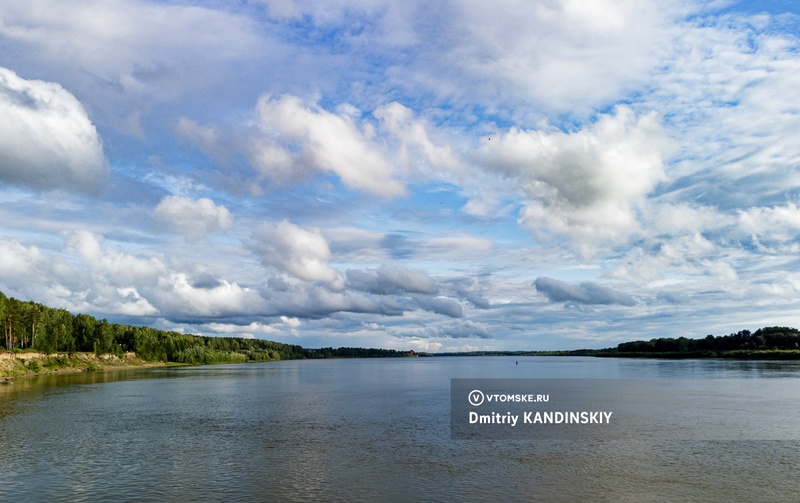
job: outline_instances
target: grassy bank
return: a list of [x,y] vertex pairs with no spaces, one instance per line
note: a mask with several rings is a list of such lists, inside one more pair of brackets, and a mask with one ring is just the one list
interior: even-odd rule
[[107,370],[129,367],[167,365],[161,362],[146,361],[138,357],[133,353],[126,353],[120,356],[111,354],[102,355],[80,352],[47,354],[31,351],[20,351],[10,352],[0,352],[0,382],[7,382],[17,378],[50,373],[79,372],[89,372]]

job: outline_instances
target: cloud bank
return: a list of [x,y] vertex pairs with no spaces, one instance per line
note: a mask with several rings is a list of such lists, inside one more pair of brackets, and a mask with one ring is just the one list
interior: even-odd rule
[[569,302],[583,304],[635,306],[636,302],[633,298],[626,294],[593,282],[583,282],[577,285],[572,284],[546,277],[540,277],[535,280],[534,285],[537,291],[543,294],[552,302]]

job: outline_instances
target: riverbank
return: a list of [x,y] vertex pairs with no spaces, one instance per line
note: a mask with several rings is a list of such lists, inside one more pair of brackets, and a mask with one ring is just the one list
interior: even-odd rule
[[48,354],[36,352],[0,352],[0,384],[10,382],[14,379],[46,374],[61,373],[89,372],[119,370],[134,367],[157,367],[170,365],[165,362],[144,361],[131,351],[120,356],[112,354],[97,355],[93,353],[78,352],[68,353],[56,353]]

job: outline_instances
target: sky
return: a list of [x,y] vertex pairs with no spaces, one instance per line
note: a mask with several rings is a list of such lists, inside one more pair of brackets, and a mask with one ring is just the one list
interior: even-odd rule
[[204,335],[262,338],[311,348],[353,346],[422,351],[541,350],[609,347],[628,340],[719,335],[767,326],[798,326],[800,295],[800,1],[587,0],[482,1],[306,0],[9,0],[0,4],[0,290],[7,295],[122,323]]

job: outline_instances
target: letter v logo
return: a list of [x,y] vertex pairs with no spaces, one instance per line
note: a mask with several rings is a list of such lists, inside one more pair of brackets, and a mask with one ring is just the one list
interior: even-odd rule
[[468,398],[470,404],[474,406],[479,406],[483,403],[484,399],[484,395],[482,391],[478,390],[474,390],[469,393]]

